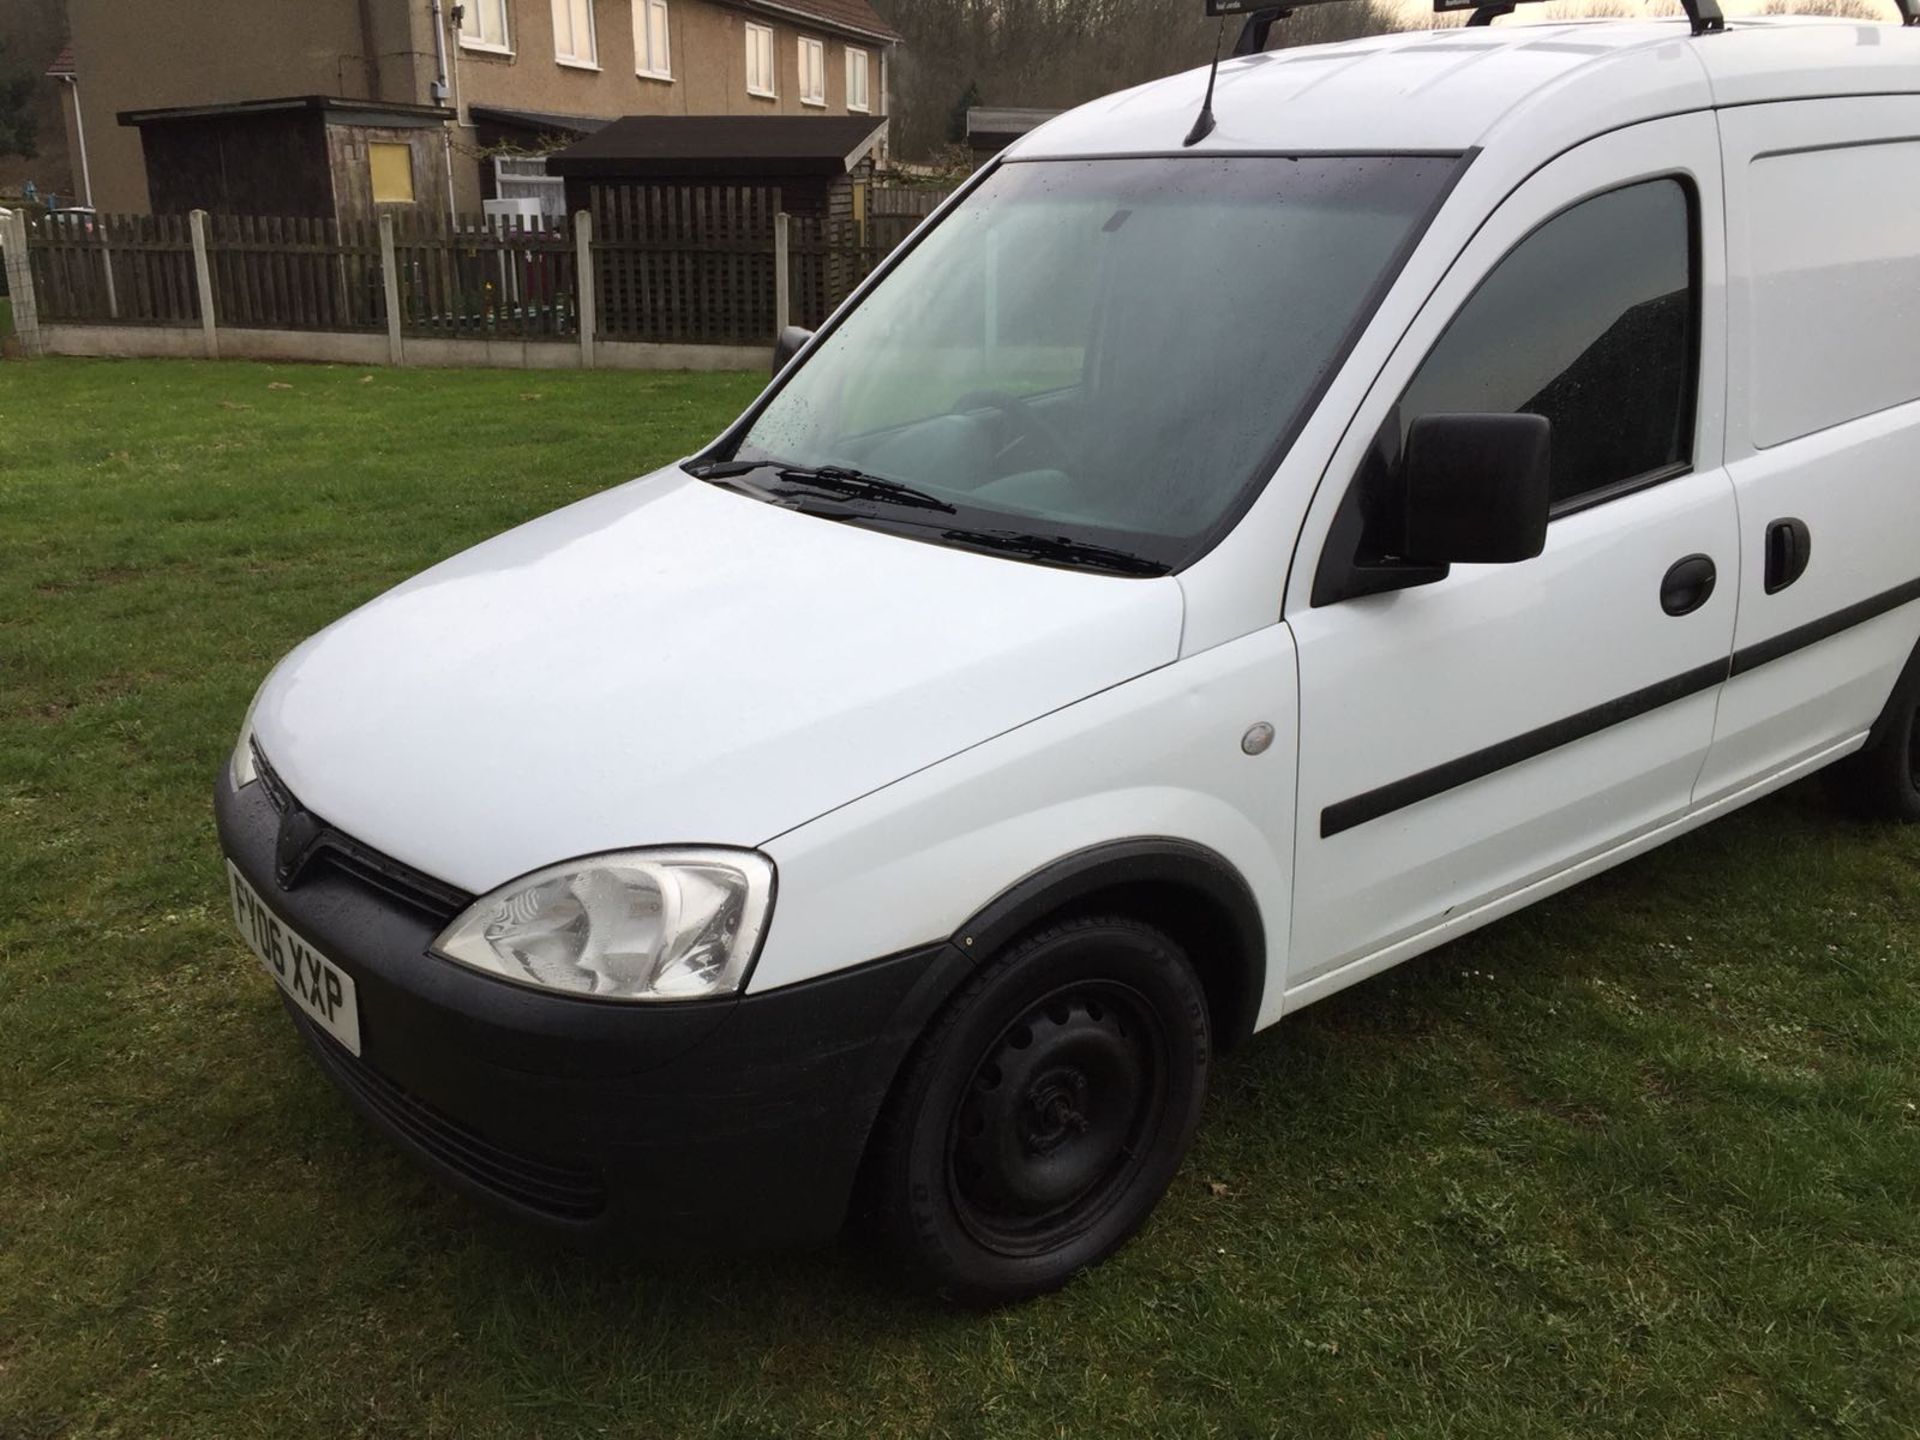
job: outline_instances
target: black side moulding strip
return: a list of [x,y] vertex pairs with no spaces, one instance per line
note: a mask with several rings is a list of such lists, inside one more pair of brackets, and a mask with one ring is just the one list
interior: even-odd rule
[[1920,599],[1920,579],[1915,579],[1771,638],[1740,649],[1727,660],[1712,662],[1520,735],[1323,808],[1320,835],[1329,838],[1662,707],[1751,671]]

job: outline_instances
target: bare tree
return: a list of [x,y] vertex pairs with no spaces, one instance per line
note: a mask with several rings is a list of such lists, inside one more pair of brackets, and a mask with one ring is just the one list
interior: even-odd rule
[[[908,158],[927,156],[949,140],[952,121],[962,103],[1058,109],[1208,62],[1217,43],[1230,49],[1240,21],[1208,21],[1197,0],[876,0],[876,8],[907,38],[894,73],[896,151]],[[1273,46],[1314,43],[1401,28],[1394,0],[1355,0],[1349,4],[1304,7],[1274,29]]]
[[1771,15],[1807,15],[1871,21],[1890,20],[1896,18],[1895,8],[1891,5],[1882,6],[1867,0],[1766,0],[1761,13]]
[[1558,0],[1544,7],[1544,18],[1556,21],[1608,18],[1645,18],[1649,12],[1647,7],[1632,0]]

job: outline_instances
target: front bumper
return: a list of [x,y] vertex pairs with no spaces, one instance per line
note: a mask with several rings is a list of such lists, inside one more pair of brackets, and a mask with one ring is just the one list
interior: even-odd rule
[[288,890],[276,882],[274,857],[280,814],[259,782],[235,791],[224,772],[216,785],[215,812],[224,852],[289,926],[353,977],[359,998],[362,1054],[358,1059],[291,1012],[322,1068],[355,1106],[415,1159],[463,1190],[524,1219],[656,1250],[816,1243],[831,1236],[843,1222],[868,1133],[906,1051],[970,965],[959,948],[944,942],[766,993],[714,1001],[649,1005],[602,1002],[547,994],[492,979],[428,953],[442,920],[377,889],[345,867],[313,866]]

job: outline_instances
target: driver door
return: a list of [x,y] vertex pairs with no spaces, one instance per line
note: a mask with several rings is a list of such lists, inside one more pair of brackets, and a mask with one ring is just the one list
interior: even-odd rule
[[[1483,224],[1403,339],[1357,415],[1314,500],[1290,582],[1286,619],[1297,640],[1301,698],[1295,902],[1287,1001],[1302,1004],[1563,883],[1685,812],[1709,745],[1732,640],[1739,556],[1733,490],[1720,462],[1724,262],[1718,144],[1711,114],[1634,126],[1581,147],[1533,175]],[[1544,413],[1553,423],[1554,510],[1543,555],[1514,565],[1456,565],[1438,582],[1373,594],[1342,592],[1337,577],[1354,558],[1354,534],[1335,517],[1369,464],[1394,465],[1404,428],[1423,413]]]

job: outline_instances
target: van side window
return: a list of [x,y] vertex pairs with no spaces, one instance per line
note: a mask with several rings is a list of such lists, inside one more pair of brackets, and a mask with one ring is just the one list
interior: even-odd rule
[[1679,180],[1661,179],[1632,185],[1579,203],[1539,227],[1503,259],[1455,316],[1403,394],[1399,406],[1402,444],[1414,418],[1436,413],[1533,413],[1552,421],[1552,494],[1556,508],[1572,507],[1686,465],[1691,456],[1697,362],[1697,275],[1691,195]]
[[1905,141],[1761,156],[1751,164],[1748,232],[1751,249],[1751,373],[1747,388],[1752,440],[1763,449],[1920,398],[1920,324],[1915,323],[1913,301],[1920,284],[1920,143]]

